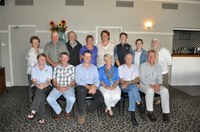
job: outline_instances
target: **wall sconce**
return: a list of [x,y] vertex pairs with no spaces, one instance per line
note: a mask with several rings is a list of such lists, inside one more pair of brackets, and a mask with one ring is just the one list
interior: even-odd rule
[[153,24],[151,21],[147,21],[146,23],[145,21],[145,27],[148,29],[152,28]]

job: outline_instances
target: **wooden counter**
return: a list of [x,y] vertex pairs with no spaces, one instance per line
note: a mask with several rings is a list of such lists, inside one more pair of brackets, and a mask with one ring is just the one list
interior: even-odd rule
[[5,68],[4,67],[0,67],[0,93],[2,93],[6,91],[6,82],[5,79],[6,81],[5,76]]

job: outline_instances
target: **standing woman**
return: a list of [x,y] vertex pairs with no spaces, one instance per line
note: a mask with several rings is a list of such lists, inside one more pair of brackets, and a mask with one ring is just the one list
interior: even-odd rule
[[29,90],[29,100],[30,104],[32,101],[32,97],[33,95],[31,91],[31,87],[32,83],[31,78],[31,71],[32,67],[36,65],[37,63],[37,55],[43,51],[40,48],[39,50],[40,44],[40,40],[38,36],[33,36],[30,38],[30,42],[32,46],[30,50],[28,51],[26,55],[27,63],[27,74],[28,78]]
[[[97,66],[100,67],[104,65],[104,55],[109,53],[110,54],[113,56],[114,56],[114,50],[115,44],[110,42],[109,39],[110,41],[110,32],[106,30],[103,30],[101,33],[101,39],[102,41],[97,44],[98,52],[97,62]],[[114,59],[113,57],[112,63],[114,63]]]
[[79,53],[82,46],[82,44],[77,41],[77,34],[73,31],[69,31],[71,32],[68,32],[67,36],[68,40],[66,44],[70,57],[69,63],[73,65],[74,66],[78,66],[76,65],[80,64],[80,60]]
[[104,97],[104,99],[106,106],[105,113],[109,112],[108,113],[110,117],[111,116],[113,115],[113,112],[111,108],[112,106],[113,108],[120,99],[121,97],[121,90],[118,85],[120,80],[119,74],[118,73],[118,69],[112,65],[112,55],[108,54],[105,54],[104,57],[105,65],[99,68],[99,78],[101,86],[100,85],[100,90]]
[[91,63],[95,65],[96,67],[97,63],[97,54],[98,50],[96,46],[94,46],[94,39],[92,35],[87,35],[86,40],[86,45],[84,46],[80,49],[80,60],[82,64],[84,60],[83,57],[83,55],[85,51],[91,51],[92,55]]
[[133,50],[133,62],[139,69],[140,64],[141,64],[147,61],[147,51],[143,49],[143,40],[141,39],[137,39],[135,42],[136,48],[137,49]]

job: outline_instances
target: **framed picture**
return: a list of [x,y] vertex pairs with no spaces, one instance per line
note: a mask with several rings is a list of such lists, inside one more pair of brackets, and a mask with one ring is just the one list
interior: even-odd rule
[[96,26],[96,43],[100,42],[101,40],[101,35],[100,35],[103,30],[108,30],[110,33],[110,41],[116,44],[119,43],[119,36],[122,31],[122,26]]

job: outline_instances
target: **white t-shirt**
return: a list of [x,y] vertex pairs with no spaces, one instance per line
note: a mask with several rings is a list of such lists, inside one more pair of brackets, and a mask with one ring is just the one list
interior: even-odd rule
[[142,53],[142,51],[139,52],[137,51],[136,50],[134,59],[134,63],[138,68],[140,65],[140,57]]
[[127,67],[127,66],[128,65],[125,64],[121,65],[118,69],[119,74],[120,78],[121,78],[126,81],[130,81],[136,79],[134,78],[139,77],[139,71],[138,67],[133,64],[132,63],[131,67]]
[[114,65],[114,50],[115,44],[110,42],[109,43],[108,45],[104,47],[102,44],[102,42],[99,42],[97,45],[98,51],[97,55],[98,53],[97,60],[97,66],[100,67],[104,65],[105,64],[104,59],[103,60],[104,55],[108,53],[112,55],[113,59],[112,65],[113,63]]

